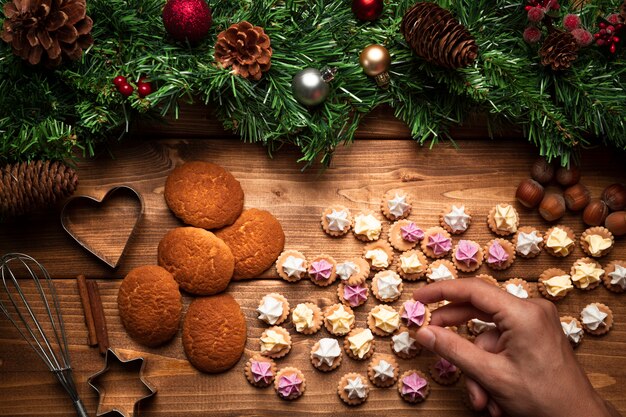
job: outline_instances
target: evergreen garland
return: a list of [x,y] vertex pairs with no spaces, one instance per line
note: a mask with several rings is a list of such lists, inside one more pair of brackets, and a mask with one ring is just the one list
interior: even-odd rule
[[[624,97],[626,77],[622,50],[614,58],[595,47],[582,49],[571,70],[557,73],[540,65],[536,46],[527,45],[521,37],[527,22],[523,0],[437,0],[439,5],[450,10],[475,38],[480,52],[473,66],[454,71],[438,68],[414,56],[399,30],[404,12],[414,4],[414,0],[387,0],[383,16],[375,22],[360,22],[354,17],[348,0],[212,0],[213,25],[206,40],[196,47],[174,41],[166,35],[161,16],[164,0],[88,0],[88,14],[94,21],[93,33],[94,43],[77,63],[67,63],[54,70],[30,66],[12,53],[10,46],[0,41],[0,163],[38,159],[71,160],[78,150],[91,157],[97,144],[111,138],[121,138],[134,117],[176,114],[181,101],[199,101],[211,104],[225,127],[239,134],[244,141],[263,143],[272,154],[285,142],[299,146],[305,166],[319,159],[327,165],[336,146],[351,141],[362,118],[379,104],[390,104],[396,116],[408,125],[412,135],[421,145],[449,137],[448,127],[462,123],[469,112],[489,113],[491,122],[507,121],[521,127],[528,139],[539,147],[539,152],[551,159],[557,157],[565,166],[583,147],[603,144],[626,150],[626,101]],[[214,65],[213,49],[217,33],[242,19],[264,28],[273,45],[272,68],[257,82],[244,79]],[[336,67],[338,71],[327,100],[314,109],[301,106],[291,94],[291,78],[305,67]],[[390,89],[384,90],[364,74],[358,62],[360,50],[372,43],[384,44],[392,54]],[[146,75],[155,87],[154,92],[142,100],[135,94],[125,99],[111,82],[118,74],[135,81]],[[596,31],[598,18],[617,10],[621,1],[596,0],[577,12],[588,29]],[[564,15],[568,8],[568,1],[561,5]]]

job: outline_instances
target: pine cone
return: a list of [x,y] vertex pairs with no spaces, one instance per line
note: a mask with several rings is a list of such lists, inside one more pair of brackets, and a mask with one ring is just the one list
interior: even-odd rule
[[547,66],[551,66],[552,70],[556,71],[569,69],[573,61],[577,60],[577,53],[579,48],[573,35],[569,32],[557,31],[555,30],[546,37],[539,51],[542,65]]
[[407,11],[403,17],[401,30],[407,42],[417,55],[429,62],[447,68],[455,69],[470,66],[477,56],[478,48],[473,38],[466,28],[456,20],[448,10],[442,8],[436,4],[427,2],[419,2]]
[[80,58],[83,50],[94,42],[90,34],[93,24],[92,19],[86,16],[86,0],[13,0],[4,4],[3,10],[6,17],[4,21],[0,38],[11,45],[14,54],[34,65],[44,62],[46,66],[51,67],[59,65],[64,57],[71,60],[76,60]]
[[78,183],[78,176],[74,170],[59,162],[41,161],[33,161],[7,165],[0,170],[0,218],[23,215],[54,204],[74,193]]
[[261,27],[254,26],[245,20],[239,23],[231,25],[227,30],[223,31],[218,35],[215,47],[215,58],[218,62],[220,66],[224,68],[233,67],[233,73],[241,76],[245,78],[251,78],[255,80],[259,80],[264,72],[268,71],[271,66],[272,49],[270,45],[270,39]]

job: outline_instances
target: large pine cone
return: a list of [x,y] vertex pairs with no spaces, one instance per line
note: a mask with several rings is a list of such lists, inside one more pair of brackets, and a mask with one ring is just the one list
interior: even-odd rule
[[246,21],[241,22],[233,25],[218,35],[215,47],[215,58],[224,69],[232,66],[234,74],[237,74],[245,78],[251,78],[255,80],[259,80],[264,72],[268,71],[271,66],[272,49],[270,45],[270,39],[261,27],[255,26]]
[[76,60],[80,58],[83,50],[92,44],[93,40],[90,34],[93,24],[92,19],[86,15],[86,0],[13,0],[4,4],[3,10],[6,17],[4,21],[0,38],[11,45],[14,53],[34,65],[44,62],[49,68],[59,65],[64,57],[71,60]]
[[556,71],[569,69],[574,61],[577,59],[578,45],[573,35],[569,32],[557,31],[555,30],[546,37],[539,51],[542,65],[547,66],[551,66],[552,70]]
[[471,65],[477,56],[478,48],[473,38],[467,29],[455,19],[449,11],[433,3],[425,2],[418,2],[406,12],[402,21],[401,30],[407,42],[416,54],[431,63],[447,68],[455,69]]
[[78,176],[74,170],[59,162],[41,161],[33,161],[7,165],[0,169],[0,218],[17,216],[35,211],[52,205],[73,194],[78,184]]

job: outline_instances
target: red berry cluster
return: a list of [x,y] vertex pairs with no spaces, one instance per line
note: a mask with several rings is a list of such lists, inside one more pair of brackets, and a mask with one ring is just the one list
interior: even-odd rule
[[[129,97],[134,91],[133,86],[127,81],[126,77],[122,76],[116,76],[113,81],[119,92],[125,97]],[[152,92],[152,87],[151,83],[145,81],[147,77],[141,77],[136,84],[137,88],[137,92],[140,98],[143,98],[148,95]]]
[[625,26],[623,19],[619,14],[612,14],[605,21],[601,21],[598,25],[600,30],[593,35],[598,46],[603,47],[608,47],[610,53],[615,54],[617,50],[617,46],[621,41],[622,37],[621,36]]
[[[523,34],[524,40],[530,44],[535,44],[541,40],[543,33],[540,27],[542,23],[550,29],[554,21],[559,17],[557,11],[561,8],[557,0],[529,0],[525,8],[529,22],[529,26],[525,30]],[[562,23],[564,29],[571,33],[579,46],[584,47],[590,45],[593,40],[591,33],[582,27],[580,17],[574,14],[567,14],[564,18]]]

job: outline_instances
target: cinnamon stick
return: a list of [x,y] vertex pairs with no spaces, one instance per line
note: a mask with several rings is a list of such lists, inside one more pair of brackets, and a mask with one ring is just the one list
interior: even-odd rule
[[87,287],[86,279],[84,275],[79,275],[76,279],[79,294],[84,314],[85,323],[88,331],[88,337],[87,342],[89,346],[94,346],[98,345],[98,343],[93,315]]
[[109,342],[106,322],[103,307],[96,280],[92,280],[87,282],[88,291],[92,314],[94,319],[96,335],[100,354],[104,355],[109,347]]

